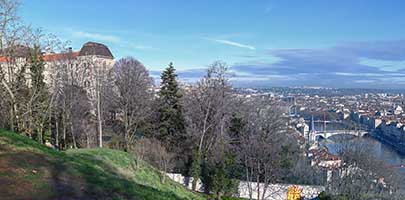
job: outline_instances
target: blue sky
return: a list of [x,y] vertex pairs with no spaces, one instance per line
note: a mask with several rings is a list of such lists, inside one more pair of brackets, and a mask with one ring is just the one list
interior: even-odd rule
[[309,0],[304,1],[272,0],[126,0],[115,1],[89,0],[84,1],[74,0],[22,0],[20,14],[25,22],[54,34],[64,40],[69,40],[74,49],[79,49],[85,41],[96,41],[108,45],[117,59],[126,56],[133,56],[142,62],[155,77],[170,62],[174,62],[181,78],[185,80],[194,80],[200,77],[208,65],[217,60],[226,61],[234,75],[233,80],[234,85],[247,87],[298,86],[348,87],[365,88],[405,88],[405,11],[405,1],[397,0],[341,0],[337,1]]

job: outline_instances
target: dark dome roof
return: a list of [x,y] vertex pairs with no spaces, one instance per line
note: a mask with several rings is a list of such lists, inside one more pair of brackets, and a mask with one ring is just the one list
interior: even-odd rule
[[114,58],[111,52],[106,45],[98,43],[92,42],[88,42],[84,44],[80,50],[79,55],[80,56],[92,55],[103,56],[113,59]]

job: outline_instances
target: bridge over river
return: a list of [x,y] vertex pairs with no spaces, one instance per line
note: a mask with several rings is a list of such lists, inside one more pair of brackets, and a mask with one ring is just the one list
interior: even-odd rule
[[320,138],[328,139],[329,138],[336,135],[349,135],[357,137],[362,137],[367,134],[368,134],[368,131],[360,130],[330,130],[326,131],[311,131],[309,134],[309,141],[312,142],[313,142],[319,139]]
[[[368,133],[369,132],[361,129],[357,130],[348,130],[347,128],[341,120],[334,120],[330,121],[326,120],[314,120],[314,116],[311,116],[310,123],[310,129],[308,137],[309,141],[312,142],[316,141],[320,138],[328,139],[329,138],[336,135],[349,135],[357,137],[362,137]],[[337,124],[341,126],[333,126],[332,130],[327,130],[327,124]],[[315,124],[323,124],[323,126],[316,128]]]

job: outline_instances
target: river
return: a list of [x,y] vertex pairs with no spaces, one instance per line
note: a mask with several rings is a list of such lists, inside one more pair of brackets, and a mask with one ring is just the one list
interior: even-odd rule
[[[333,138],[326,140],[322,140],[321,144],[327,146],[331,154],[337,154],[339,147],[342,143],[336,142],[337,141],[355,141],[361,143],[363,143],[372,150],[371,153],[378,158],[384,161],[388,165],[398,165],[405,164],[405,155],[401,155],[390,146],[368,135],[363,136],[365,137],[357,138],[353,138],[349,135],[348,138]],[[402,179],[402,183],[401,187],[404,192],[405,190],[405,168],[395,168],[400,175]],[[344,126],[341,124],[327,124],[332,129],[344,129]],[[315,130],[323,130],[323,123],[315,123]]]
[[[382,143],[378,140],[370,136],[366,135],[366,136],[359,138],[346,138],[352,142],[356,141],[355,142],[363,143],[369,148],[373,151],[369,152],[371,153],[378,158],[382,160],[388,165],[399,165],[404,164],[405,166],[405,155],[401,155],[390,146],[384,143]],[[337,154],[339,147],[342,143],[332,141],[335,139],[330,139],[328,140],[324,140],[320,143],[328,147],[329,151],[333,154]],[[402,180],[401,184],[401,188],[404,192],[405,190],[405,168],[395,168],[397,171],[401,176]],[[337,141],[346,141],[340,139]]]

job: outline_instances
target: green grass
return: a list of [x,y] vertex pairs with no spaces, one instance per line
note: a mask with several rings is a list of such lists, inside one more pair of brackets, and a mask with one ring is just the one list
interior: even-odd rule
[[4,199],[56,199],[66,197],[73,199],[149,199],[153,200],[190,199],[205,199],[202,195],[189,191],[179,184],[174,182],[167,178],[163,185],[160,181],[159,172],[147,164],[134,158],[130,155],[124,152],[107,149],[82,149],[70,150],[63,152],[56,151],[39,144],[28,138],[9,131],[0,130],[0,186],[0,196]]

